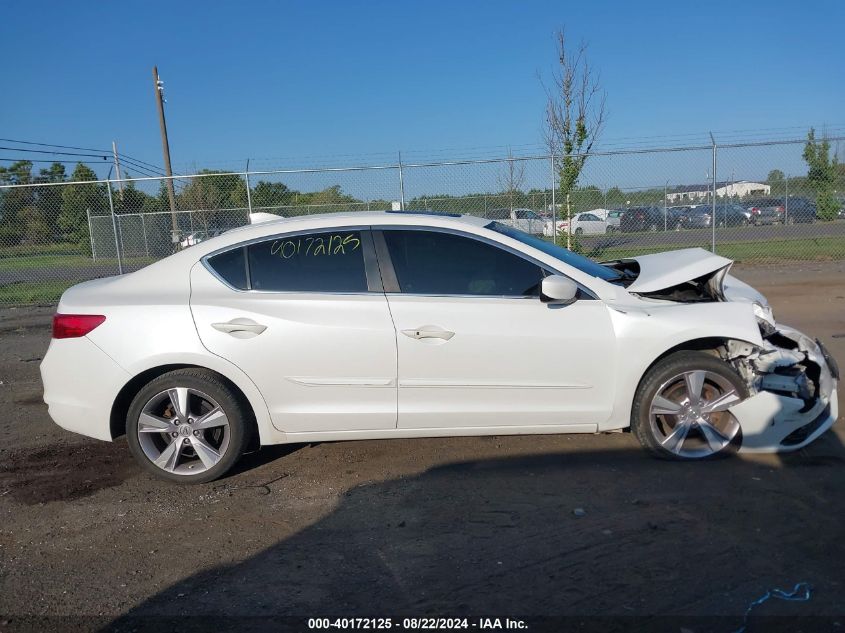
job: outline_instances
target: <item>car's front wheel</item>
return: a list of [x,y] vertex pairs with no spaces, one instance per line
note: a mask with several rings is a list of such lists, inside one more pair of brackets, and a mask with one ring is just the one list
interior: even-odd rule
[[741,441],[741,430],[738,422],[728,409],[748,397],[748,390],[743,380],[731,366],[716,356],[698,351],[683,351],[668,356],[650,369],[643,378],[636,393],[632,410],[631,429],[643,447],[656,456],[668,459],[693,460],[710,458],[734,451]]
[[145,469],[162,478],[179,483],[204,483],[218,478],[227,472],[240,457],[248,443],[250,429],[244,407],[237,393],[215,373],[199,369],[180,369],[157,377],[140,390],[130,405],[127,420],[127,438],[131,453]]

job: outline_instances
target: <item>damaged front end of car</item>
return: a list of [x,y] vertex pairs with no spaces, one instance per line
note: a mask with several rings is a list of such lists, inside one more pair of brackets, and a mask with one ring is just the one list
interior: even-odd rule
[[725,360],[732,364],[748,384],[751,396],[729,409],[739,422],[742,433],[741,452],[772,452],[796,450],[807,445],[832,426],[838,416],[837,387],[839,372],[837,364],[821,343],[788,326],[774,325],[770,332],[763,331],[763,345],[759,346],[737,341],[729,341],[724,348]]
[[715,351],[732,365],[747,383],[750,396],[728,409],[739,422],[742,434],[741,452],[776,452],[796,450],[807,445],[831,427],[838,417],[837,384],[840,376],[837,363],[821,343],[793,328],[776,323],[771,309],[763,294],[728,273],[733,261],[700,249],[686,249],[606,263],[624,275],[628,291],[646,299],[679,303],[736,302],[749,304],[760,330],[762,345],[731,339]]

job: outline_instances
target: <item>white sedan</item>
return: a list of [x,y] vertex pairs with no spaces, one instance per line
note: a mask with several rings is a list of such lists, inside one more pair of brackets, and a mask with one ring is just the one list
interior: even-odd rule
[[496,221],[448,214],[383,212],[323,215],[270,221],[229,231],[128,275],[85,282],[64,292],[54,320],[53,339],[40,368],[51,418],[67,430],[108,441],[125,434],[134,457],[149,471],[175,482],[205,482],[225,474],[246,450],[270,444],[380,438],[601,432],[629,428],[648,451],[662,458],[702,459],[732,451],[782,451],[800,449],[827,430],[837,417],[837,366],[818,341],[775,322],[763,296],[728,274],[731,261],[696,248],[600,264]]
[[[612,229],[606,219],[602,217],[598,211],[591,212],[584,212],[574,215],[571,220],[571,225],[569,220],[558,220],[555,226],[558,234],[565,233],[569,230],[575,235],[593,235],[609,233]],[[543,233],[549,238],[553,235],[552,228],[553,224],[549,222],[545,225]]]

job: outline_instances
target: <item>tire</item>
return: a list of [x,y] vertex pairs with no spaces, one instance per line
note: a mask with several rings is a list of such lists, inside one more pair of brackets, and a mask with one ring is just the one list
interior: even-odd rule
[[[246,404],[241,396],[216,373],[201,369],[180,369],[162,375],[152,380],[137,393],[131,404],[127,415],[126,430],[130,451],[142,467],[159,478],[182,484],[206,483],[222,476],[236,463],[249,443],[253,428]],[[187,403],[186,411],[179,412],[179,402]]]
[[576,228],[575,232],[573,233],[577,236],[579,236],[583,234],[583,229],[581,228]]
[[[747,385],[733,367],[716,356],[701,351],[682,351],[667,356],[647,371],[640,383],[633,402],[631,417],[631,430],[643,447],[656,458],[686,461],[718,458],[734,453],[742,442],[742,432],[736,419],[725,409],[745,399],[749,395]],[[700,403],[684,404],[685,396],[689,398],[690,385],[696,383],[696,377],[701,379]],[[715,411],[705,413],[708,405],[717,407]],[[720,398],[725,398],[721,403],[714,402]]]

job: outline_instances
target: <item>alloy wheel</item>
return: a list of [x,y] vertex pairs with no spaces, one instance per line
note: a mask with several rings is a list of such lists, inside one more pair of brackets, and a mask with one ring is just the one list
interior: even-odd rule
[[742,400],[736,389],[728,379],[714,372],[702,370],[690,370],[677,375],[665,382],[657,389],[649,408],[649,421],[653,434],[664,449],[680,457],[697,459],[708,457],[722,451],[735,439],[740,429],[738,420],[727,410]]
[[145,403],[139,416],[137,430],[139,444],[145,456],[156,466],[166,472],[178,475],[194,475],[207,471],[218,463],[228,450],[230,437],[229,421],[221,406],[211,397],[196,389],[185,387],[174,387],[158,393]]

